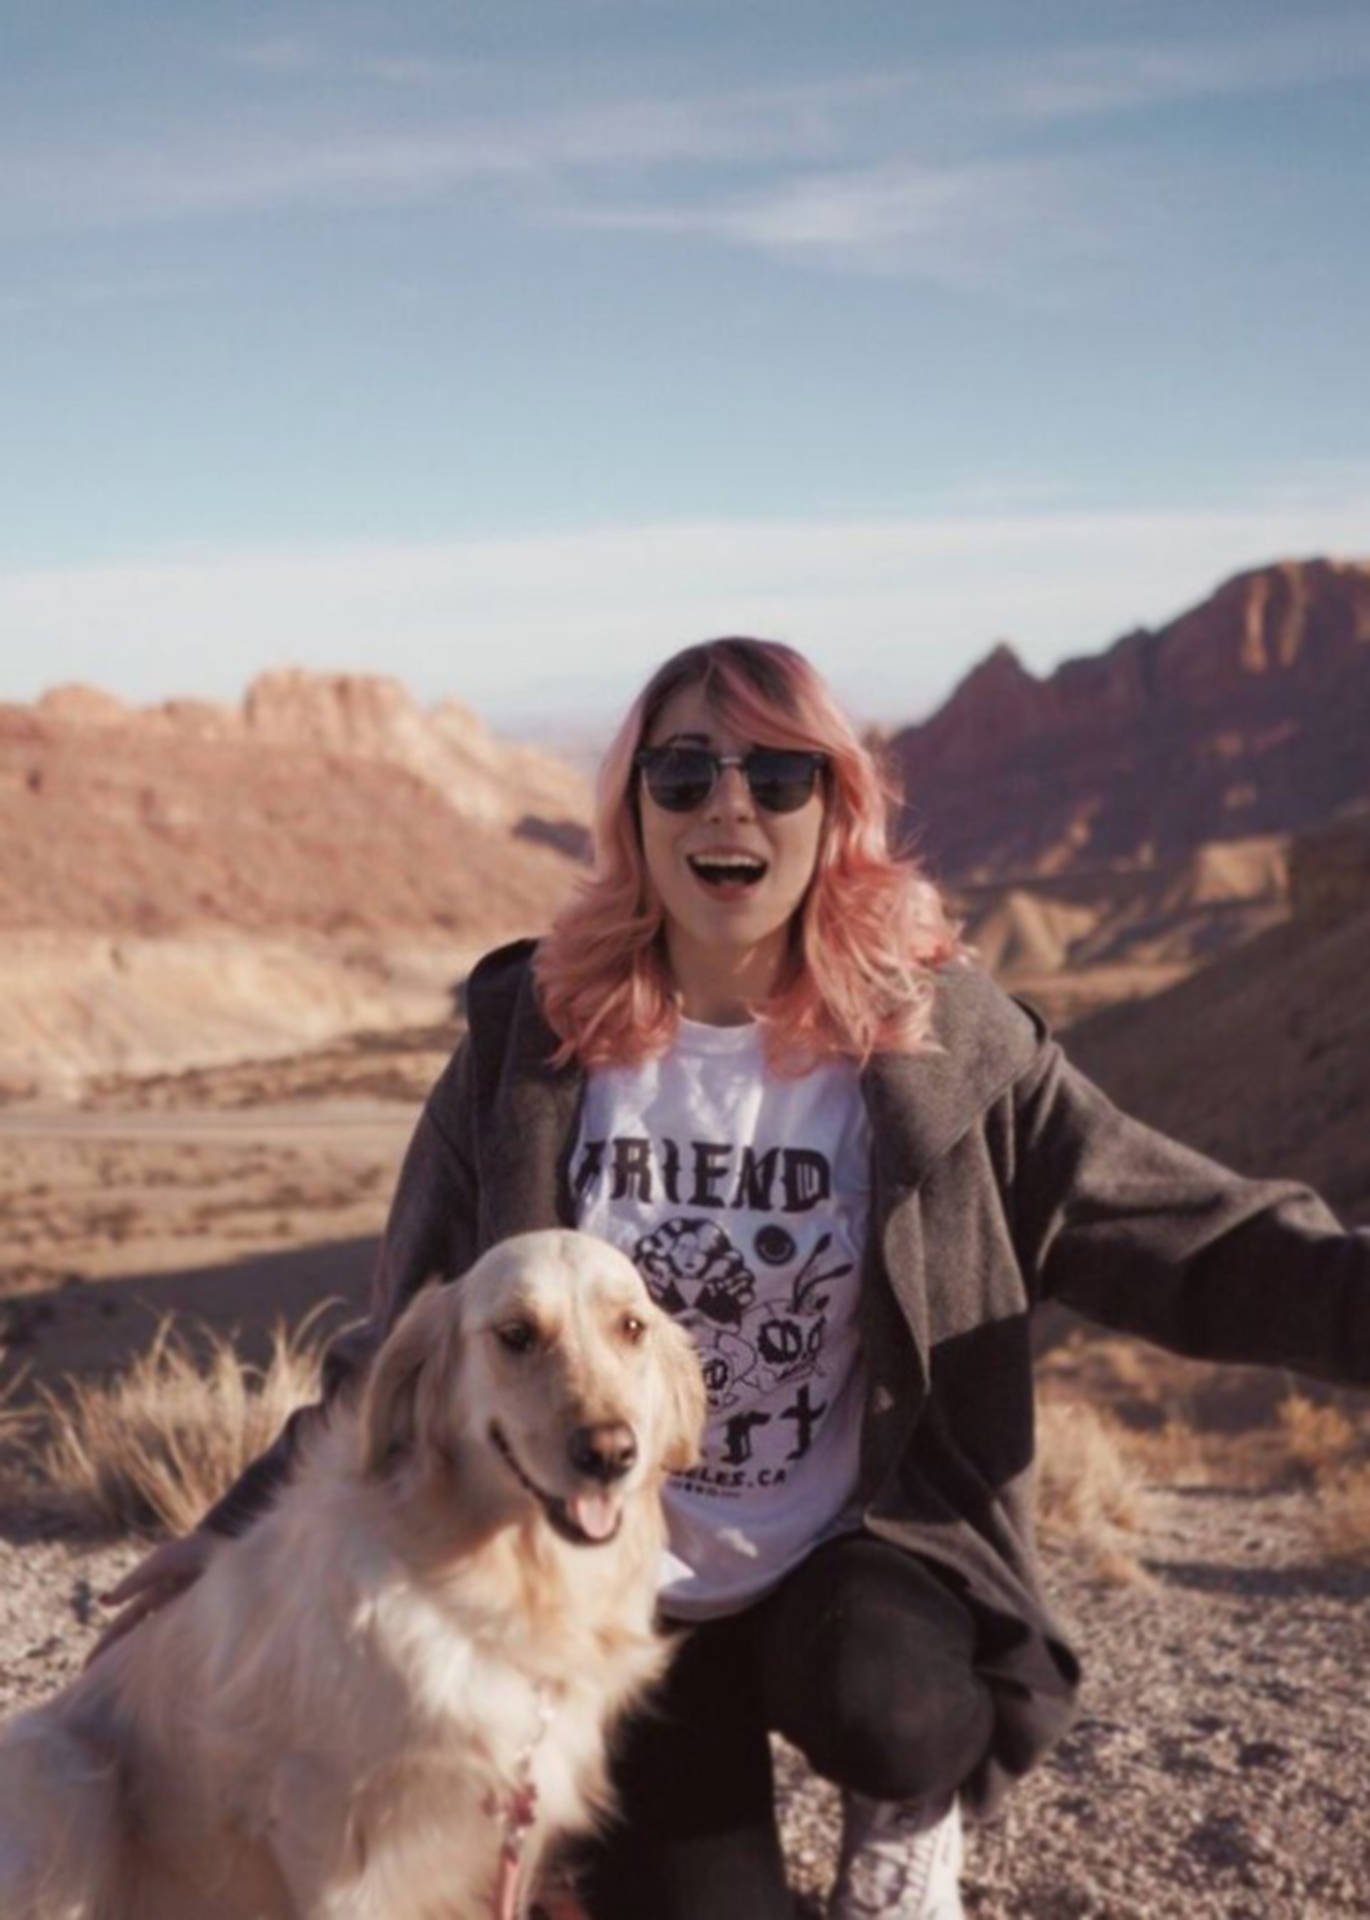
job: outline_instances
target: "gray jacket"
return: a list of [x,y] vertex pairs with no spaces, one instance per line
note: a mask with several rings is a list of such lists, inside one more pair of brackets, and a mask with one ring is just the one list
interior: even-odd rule
[[[939,977],[932,1052],[875,1057],[861,1076],[873,1137],[872,1217],[863,1287],[864,1344],[871,1378],[862,1437],[861,1502],[865,1529],[922,1557],[971,1606],[980,1628],[979,1664],[998,1702],[995,1748],[967,1795],[983,1812],[1068,1722],[1080,1669],[1043,1596],[1033,1529],[1033,1388],[1028,1316],[1038,1300],[1056,1298],[1096,1320],[1197,1358],[1277,1364],[1344,1381],[1370,1381],[1370,1235],[1346,1232],[1312,1192],[1290,1183],[1245,1180],[1123,1115],[1068,1062],[1041,1022],[977,972],[957,967]],[[556,1043],[537,1006],[527,941],[488,955],[468,981],[469,1033],[431,1093],[406,1158],[378,1260],[370,1322],[335,1342],[326,1366],[325,1399],[354,1380],[414,1292],[432,1275],[457,1276],[489,1245],[515,1232],[575,1222],[567,1176],[585,1074],[547,1064]],[[210,1525],[236,1532],[269,1497],[298,1439],[301,1416],[210,1516]]]

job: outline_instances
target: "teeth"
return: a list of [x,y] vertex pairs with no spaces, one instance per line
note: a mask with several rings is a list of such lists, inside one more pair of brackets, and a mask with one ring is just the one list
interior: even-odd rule
[[690,859],[691,866],[701,877],[718,879],[729,878],[752,880],[760,878],[765,870],[765,862],[744,857],[722,856],[697,856]]

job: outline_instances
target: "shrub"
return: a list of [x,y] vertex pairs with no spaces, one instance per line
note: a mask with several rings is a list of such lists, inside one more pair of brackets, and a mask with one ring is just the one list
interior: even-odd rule
[[1043,1540],[1085,1554],[1095,1575],[1113,1582],[1137,1581],[1146,1577],[1134,1551],[1117,1536],[1136,1533],[1143,1523],[1144,1491],[1140,1472],[1125,1454],[1121,1431],[1086,1403],[1051,1397],[1039,1403],[1037,1430],[1037,1519]]
[[1330,1471],[1342,1467],[1356,1450],[1361,1437],[1352,1421],[1337,1407],[1314,1402],[1302,1393],[1293,1392],[1279,1405],[1278,1418],[1291,1462],[1316,1479]]
[[1370,1462],[1366,1458],[1370,1434],[1364,1414],[1350,1415],[1336,1406],[1317,1403],[1301,1393],[1291,1393],[1278,1409],[1281,1431],[1290,1460],[1313,1485],[1316,1497],[1314,1529],[1321,1548],[1333,1560],[1364,1559],[1370,1552]]
[[27,1494],[25,1467],[33,1434],[38,1422],[38,1416],[34,1407],[17,1405],[15,1400],[25,1376],[21,1373],[0,1389],[0,1499],[21,1499]]
[[1331,1473],[1319,1482],[1316,1530],[1320,1544],[1330,1559],[1337,1561],[1365,1560],[1370,1554],[1370,1467],[1363,1462]]
[[41,1393],[49,1432],[39,1460],[48,1503],[84,1526],[104,1532],[168,1530],[179,1535],[191,1529],[240,1474],[275,1439],[292,1410],[318,1396],[321,1349],[315,1311],[291,1334],[280,1324],[273,1332],[269,1357],[262,1367],[243,1361],[231,1338],[207,1333],[193,1347],[167,1317],[159,1325],[151,1346],[126,1372],[105,1385],[68,1377],[59,1390]]

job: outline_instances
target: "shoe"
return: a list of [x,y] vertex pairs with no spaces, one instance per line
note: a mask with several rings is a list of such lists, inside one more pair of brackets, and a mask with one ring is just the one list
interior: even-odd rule
[[965,1852],[958,1805],[954,1796],[940,1802],[889,1803],[843,1792],[843,1838],[840,1863],[828,1910],[828,1920],[965,1920],[958,1882]]

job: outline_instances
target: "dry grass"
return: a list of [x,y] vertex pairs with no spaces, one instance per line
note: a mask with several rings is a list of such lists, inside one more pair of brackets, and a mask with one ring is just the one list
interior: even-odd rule
[[0,1389],[0,1500],[8,1501],[23,1498],[26,1463],[38,1418],[30,1405],[16,1404],[16,1397],[25,1380],[21,1373]]
[[1290,1462],[1316,1480],[1340,1471],[1358,1450],[1364,1450],[1364,1436],[1352,1419],[1338,1407],[1316,1403],[1299,1392],[1289,1394],[1278,1409],[1278,1418]]
[[32,1407],[16,1404],[16,1397],[25,1377],[21,1372],[0,1389],[0,1455],[23,1442],[32,1426],[35,1417]]
[[67,1379],[59,1391],[43,1390],[42,1399],[48,1434],[40,1455],[41,1502],[85,1527],[102,1532],[188,1531],[278,1434],[292,1410],[318,1396],[321,1345],[316,1332],[317,1315],[310,1315],[292,1335],[278,1324],[266,1365],[245,1363],[230,1340],[207,1333],[194,1349],[167,1319],[161,1322],[149,1351],[109,1385]]
[[1232,1481],[1233,1473],[1231,1450],[1224,1448],[1222,1436],[1204,1432],[1182,1415],[1171,1415],[1160,1426],[1143,1428],[1119,1427],[1116,1440],[1130,1466],[1147,1482],[1179,1487],[1209,1486]]
[[1294,1389],[1263,1425],[1234,1433],[1205,1428],[1185,1418],[1172,1417],[1159,1426],[1138,1429],[1109,1417],[1069,1390],[1061,1373],[1047,1388],[1039,1408],[1038,1519],[1044,1540],[1085,1554],[1097,1577],[1121,1581],[1145,1577],[1128,1538],[1144,1523],[1145,1482],[1265,1489],[1299,1483],[1310,1488],[1312,1528],[1321,1555],[1334,1560],[1370,1559],[1370,1411],[1330,1404]]
[[1318,1403],[1296,1391],[1279,1408],[1280,1427],[1291,1464],[1312,1483],[1317,1497],[1315,1527],[1320,1546],[1330,1558],[1357,1560],[1370,1556],[1370,1416],[1350,1414],[1338,1407]]
[[1332,1560],[1363,1560],[1370,1556],[1370,1466],[1363,1462],[1333,1474],[1318,1486],[1317,1535],[1324,1550]]
[[1129,1539],[1143,1527],[1145,1501],[1142,1475],[1127,1453],[1124,1431],[1085,1402],[1050,1396],[1038,1408],[1037,1521],[1044,1541],[1084,1554],[1095,1577],[1120,1585],[1147,1579]]

